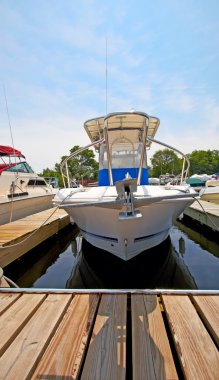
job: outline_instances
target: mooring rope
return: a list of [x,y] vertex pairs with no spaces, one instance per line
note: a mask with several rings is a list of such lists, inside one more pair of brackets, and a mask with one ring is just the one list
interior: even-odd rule
[[208,211],[205,211],[204,207],[199,200],[200,199],[195,198],[195,202],[196,200],[200,206],[208,219],[209,219],[212,224],[216,229],[218,231],[219,231],[219,227],[215,224],[213,220],[207,212]]
[[[212,224],[216,229],[218,232],[219,230],[219,228],[215,223],[207,212],[204,208],[204,207],[201,203],[199,199],[198,199],[196,194],[190,194],[192,193],[188,194],[196,201],[197,201],[203,211],[208,219],[209,219]],[[174,187],[170,186],[166,187],[167,190],[176,190]],[[177,189],[177,190],[181,192],[186,193],[186,190],[181,189]]]
[[57,206],[55,207],[53,211],[45,220],[38,228],[31,233],[25,238],[19,242],[14,244],[7,244],[3,246],[1,243],[0,248],[1,249],[6,249],[6,248],[18,246],[22,244],[28,240],[31,237],[38,232],[40,228],[42,228],[45,224],[55,213],[59,208],[59,207],[64,201],[74,193],[74,191],[73,191],[67,195],[61,202],[59,206]]
[[5,279],[8,283],[10,285],[11,285],[16,288],[19,288],[19,286],[13,281],[4,275],[3,269],[0,267],[0,282],[1,284],[1,279]]

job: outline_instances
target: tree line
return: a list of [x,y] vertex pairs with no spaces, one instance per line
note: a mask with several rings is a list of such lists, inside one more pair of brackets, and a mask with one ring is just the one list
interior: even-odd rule
[[[92,150],[86,149],[71,160],[68,165],[69,172],[72,178],[81,183],[84,181],[96,181],[98,178],[98,163]],[[169,149],[162,150],[157,150],[151,159],[151,166],[149,166],[149,177],[154,177],[158,178],[160,175],[168,173],[170,174],[177,175],[181,173],[183,163],[183,159],[178,157],[176,153]],[[187,156],[190,162],[189,175],[190,176],[194,174],[209,174],[219,173],[219,150],[195,150]],[[62,156],[59,164],[57,162],[54,169],[45,168],[40,175],[47,177],[58,177],[59,182],[59,186],[63,186],[61,173],[60,170],[60,163],[68,156]],[[76,152],[80,147],[77,145],[70,150],[70,154]]]
[[[219,150],[195,150],[187,156],[190,162],[189,175],[190,176],[194,174],[206,174],[210,175],[219,172]],[[151,177],[159,177],[159,175],[168,173],[176,175],[181,172],[183,163],[183,159],[178,157],[176,153],[168,149],[163,149],[165,150],[160,150],[155,153],[151,160],[152,167],[151,165],[149,172]]]

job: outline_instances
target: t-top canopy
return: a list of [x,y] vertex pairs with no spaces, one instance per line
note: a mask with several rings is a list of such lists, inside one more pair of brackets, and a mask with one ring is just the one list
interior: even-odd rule
[[[130,112],[123,112],[113,113],[106,115],[107,116],[88,120],[84,124],[85,129],[91,141],[94,142],[104,137],[104,126],[110,132],[121,130],[125,131],[126,130],[130,132],[133,131],[132,137],[134,141],[131,142],[140,141],[146,127],[147,129],[147,137],[154,137],[161,121],[158,118],[150,116],[145,113],[141,112]],[[149,140],[147,143],[147,147],[151,146]]]
[[22,151],[17,150],[12,147],[8,146],[4,146],[0,145],[0,156],[6,156],[21,157],[25,158],[25,156],[20,152]]

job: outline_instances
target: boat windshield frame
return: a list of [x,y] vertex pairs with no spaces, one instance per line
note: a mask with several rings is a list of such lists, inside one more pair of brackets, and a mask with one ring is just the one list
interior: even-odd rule
[[[68,161],[72,159],[85,150],[94,147],[98,153],[100,144],[106,144],[109,182],[110,186],[113,186],[112,161],[109,140],[109,133],[115,131],[128,129],[139,130],[139,140],[143,145],[138,172],[137,185],[141,183],[142,170],[145,160],[147,161],[147,151],[150,147],[151,143],[156,143],[172,150],[183,156],[183,164],[180,182],[181,185],[187,177],[190,164],[187,156],[177,149],[160,141],[153,139],[160,123],[159,119],[142,112],[137,112],[118,112],[109,114],[104,117],[94,118],[96,119],[90,119],[83,124],[87,133],[92,142],[88,145],[79,149],[67,157],[61,162],[60,166],[64,187],[70,187],[70,183],[71,181],[68,168]],[[122,118],[128,117],[136,123],[133,127],[126,125],[126,126],[121,122]],[[120,119],[120,123],[117,123],[117,118]],[[185,168],[187,162],[187,168]],[[115,123],[115,126],[112,124]]]
[[[142,149],[140,159],[137,181],[137,185],[140,185],[143,165],[145,160],[147,167],[147,156],[146,152],[148,139],[147,139],[150,122],[150,116],[145,113],[141,112],[125,112],[121,113],[117,112],[117,113],[108,114],[104,119],[104,135],[106,143],[107,154],[108,168],[109,180],[110,186],[113,186],[113,180],[112,167],[113,169],[112,160],[112,152],[110,149],[109,134],[114,132],[123,131],[131,132],[138,131],[138,136],[136,141],[138,144],[142,143]],[[159,119],[154,118],[157,122],[156,127],[152,134],[155,134],[159,124]],[[112,126],[115,122],[115,126],[112,127],[110,122],[112,119]],[[131,120],[131,128],[129,124]],[[147,147],[149,148],[150,143]],[[133,122],[132,117],[134,120]],[[123,137],[119,138],[122,139]]]

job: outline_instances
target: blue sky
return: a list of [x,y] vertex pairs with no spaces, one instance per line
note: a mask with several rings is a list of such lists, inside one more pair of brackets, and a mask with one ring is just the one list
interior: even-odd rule
[[[219,0],[152,0],[113,0],[109,1],[91,0],[0,0],[0,145],[11,145],[11,141],[4,94],[5,87],[15,147],[23,151],[32,167],[39,172],[46,167],[53,168],[55,163],[75,145],[85,145],[90,142],[83,128],[84,120],[106,114],[106,36],[108,43],[108,91],[107,112],[126,111],[132,108],[160,117],[161,123],[156,138],[174,146],[185,153],[189,153],[196,149],[219,149]],[[161,147],[155,145],[151,150],[151,155]]]

